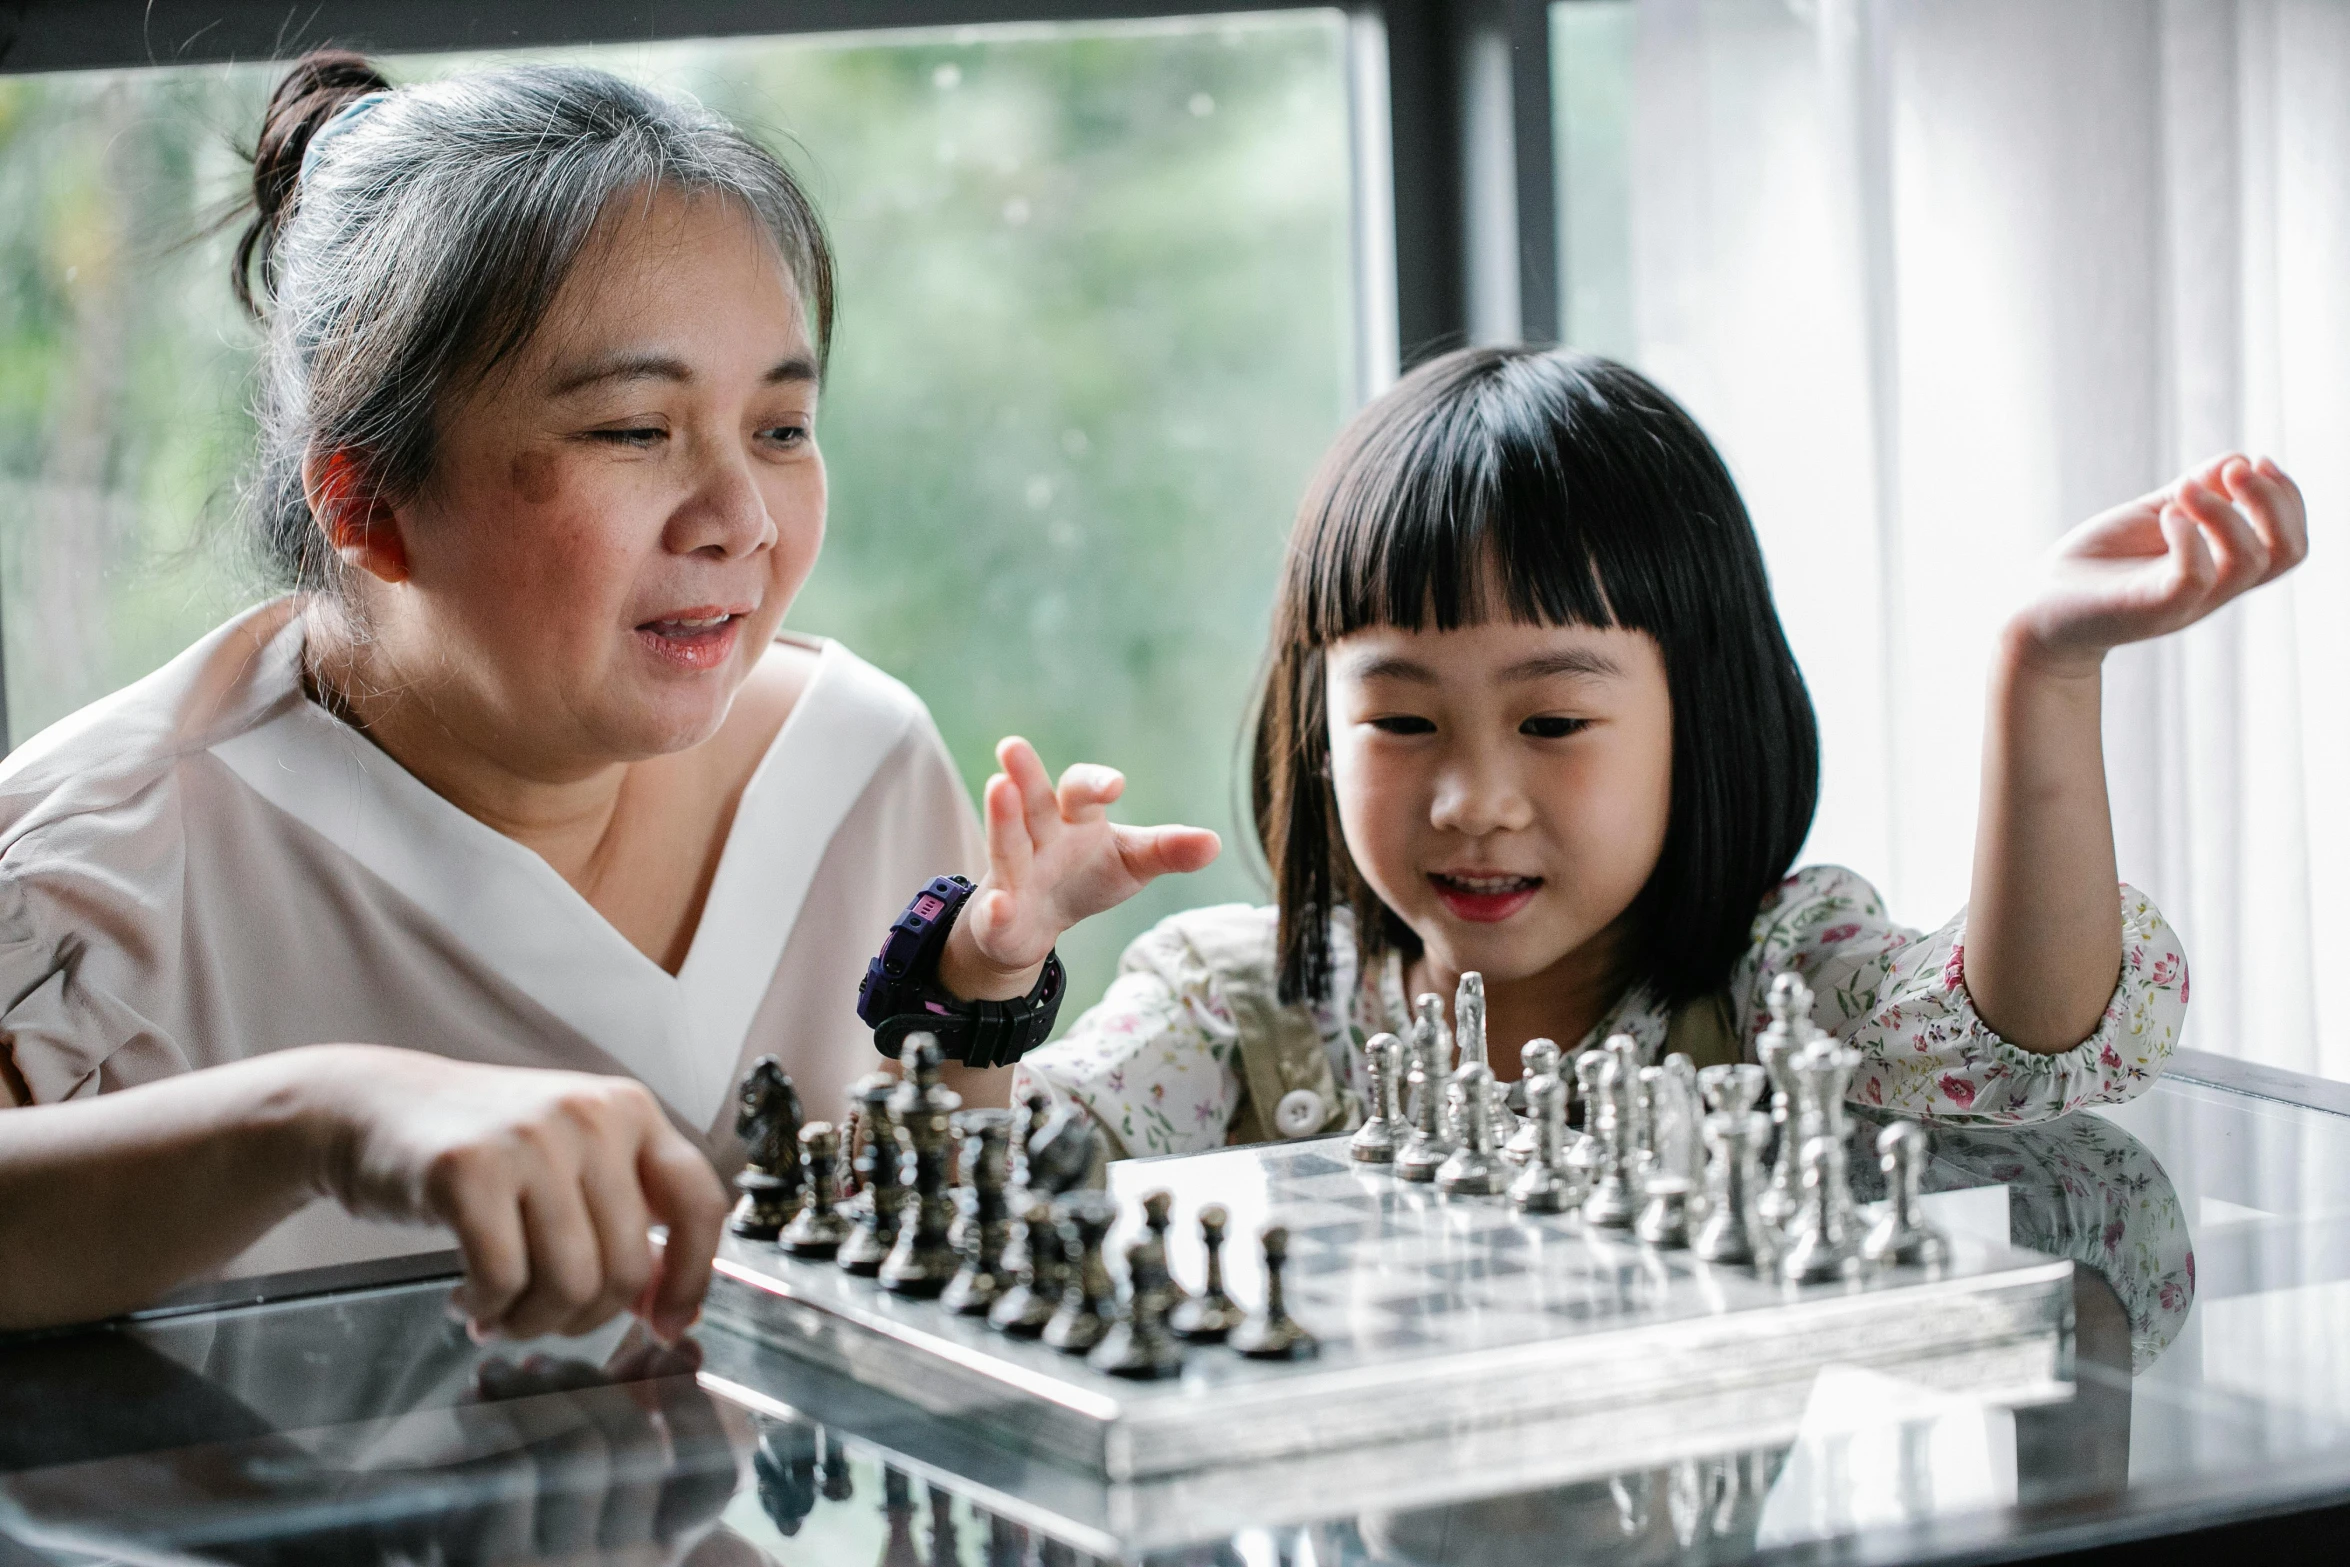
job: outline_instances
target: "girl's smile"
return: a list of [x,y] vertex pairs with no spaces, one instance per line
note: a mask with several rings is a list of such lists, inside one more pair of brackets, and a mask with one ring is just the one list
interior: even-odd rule
[[1458,918],[1473,923],[1501,923],[1529,906],[1544,883],[1540,876],[1466,872],[1429,872],[1427,878],[1443,905]]

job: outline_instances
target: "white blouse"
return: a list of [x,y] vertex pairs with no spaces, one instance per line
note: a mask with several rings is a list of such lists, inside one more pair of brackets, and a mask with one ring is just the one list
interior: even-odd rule
[[[879,1062],[854,1006],[858,980],[909,890],[944,870],[984,866],[984,841],[967,795],[924,705],[905,687],[833,641],[742,793],[687,959],[675,976],[641,953],[535,852],[463,813],[302,691],[302,620],[295,600],[279,599],[238,616],[149,677],[61,721],[0,762],[0,1103],[58,1102],[268,1051],[324,1041],[393,1044],[472,1061],[632,1075],[725,1167],[734,1163],[732,1086],[754,1056],[779,1055],[814,1117],[835,1116],[850,1083]],[[316,1203],[239,1260],[236,1273],[337,1262],[446,1245],[435,1233],[366,1224]]]

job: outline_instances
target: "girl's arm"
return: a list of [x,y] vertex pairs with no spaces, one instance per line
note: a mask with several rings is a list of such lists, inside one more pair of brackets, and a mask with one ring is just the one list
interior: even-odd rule
[[[584,1331],[621,1310],[635,1310],[664,1339],[686,1330],[705,1290],[727,1199],[707,1161],[670,1126],[650,1094],[632,1080],[478,1065],[378,1046],[328,1045],[278,1052],[72,1103],[0,1110],[0,1330],[92,1320],[144,1305],[177,1283],[221,1265],[314,1197],[329,1196],[366,1217],[442,1222],[457,1233],[467,1278],[457,1298],[477,1335]],[[646,1231],[655,1220],[670,1226],[667,1247],[656,1252]]]
[[2101,739],[2101,665],[2108,649],[2184,629],[2235,597],[2292,569],[2307,554],[2306,513],[2297,487],[2273,462],[2229,455],[2204,466],[2161,491],[2092,519],[2059,542],[2046,586],[2006,627],[1994,656],[1987,707],[1979,821],[1964,956],[1965,987],[1984,1022],[2010,1043],[2043,1055],[2070,1049],[2094,1033],[2115,986],[2123,951],[2116,868]]

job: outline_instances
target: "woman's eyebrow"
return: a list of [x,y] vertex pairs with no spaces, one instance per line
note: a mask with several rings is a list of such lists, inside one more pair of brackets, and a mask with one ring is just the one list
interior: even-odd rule
[[694,379],[692,371],[684,362],[673,357],[659,354],[629,353],[599,357],[560,371],[550,382],[549,395],[558,398],[570,395],[591,386],[612,381],[660,380],[684,384]]
[[1501,672],[1501,680],[1512,682],[1530,681],[1559,676],[1591,678],[1620,678],[1623,673],[1621,666],[1605,654],[1596,650],[1578,648],[1561,650],[1536,656],[1509,666]]

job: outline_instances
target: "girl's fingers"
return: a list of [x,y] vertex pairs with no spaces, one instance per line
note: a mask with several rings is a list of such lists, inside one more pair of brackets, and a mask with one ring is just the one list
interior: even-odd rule
[[2247,518],[2218,491],[2197,483],[2183,487],[2179,504],[2197,520],[2218,571],[2212,590],[2222,597],[2231,597],[2265,580],[2270,564],[2270,550]]
[[990,779],[983,794],[991,877],[1000,887],[1013,888],[1025,885],[1036,849],[1020,789],[1007,775],[998,773]]
[[1220,837],[1210,830],[1177,825],[1139,828],[1120,827],[1115,829],[1121,859],[1127,871],[1138,880],[1147,881],[1161,875],[1195,872],[1212,862],[1220,851]]
[[1057,808],[1063,820],[1073,823],[1100,819],[1105,813],[1107,805],[1116,801],[1124,791],[1126,780],[1117,770],[1096,764],[1078,763],[1067,769],[1062,776],[1057,793]]
[[1024,739],[1014,736],[1001,741],[997,750],[998,763],[1016,788],[1032,834],[1041,836],[1058,817],[1058,803],[1050,778],[1033,746]]

